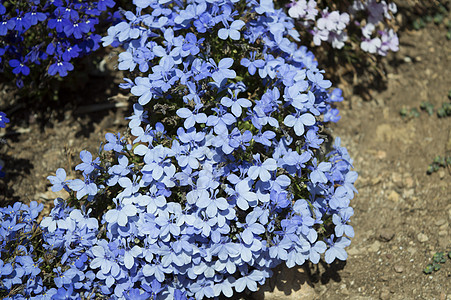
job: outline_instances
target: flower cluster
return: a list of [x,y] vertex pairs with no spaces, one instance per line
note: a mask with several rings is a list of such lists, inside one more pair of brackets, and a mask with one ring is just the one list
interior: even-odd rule
[[71,62],[75,58],[80,57],[99,48],[101,36],[95,33],[95,27],[99,22],[100,14],[107,9],[115,5],[114,0],[84,1],[60,0],[50,1],[29,0],[25,1],[0,1],[0,69],[10,70],[16,76],[16,83],[19,87],[23,87],[23,78],[31,73],[30,68],[34,68],[38,65],[42,65],[42,71],[52,76],[58,74],[62,77],[75,68]]
[[34,248],[32,241],[36,236],[36,218],[43,209],[43,205],[36,202],[31,202],[29,206],[16,201],[15,206],[10,206],[0,209],[0,296],[4,296],[10,294],[21,295],[22,299],[35,296],[40,295],[43,290],[43,279],[40,275],[41,271],[40,266],[43,261],[43,258],[37,258],[34,252]]
[[70,193],[68,199],[56,199],[49,216],[45,216],[36,230],[34,221],[42,207],[33,202],[29,207],[19,203],[0,211],[1,225],[0,295],[14,299],[30,298],[35,299],[200,299],[231,295],[246,290],[254,291],[272,275],[271,269],[282,263],[289,267],[310,262],[317,264],[322,256],[327,263],[347,258],[346,248],[354,234],[350,221],[353,211],[350,202],[356,192],[354,184],[358,174],[352,170],[352,160],[338,137],[330,152],[325,146],[324,126],[341,118],[332,103],[343,100],[340,89],[333,89],[311,52],[302,46],[293,20],[270,0],[133,0],[136,10],[123,12],[125,20],[109,28],[103,45],[122,45],[123,51],[119,56],[119,69],[132,71],[121,87],[130,90],[136,100],[126,135],[108,133],[97,157],[84,149],[80,154],[81,163],[74,168],[82,174],[83,179],[68,179],[62,167],[48,178],[55,193],[63,189]]
[[268,0],[230,1],[178,1],[144,0],[134,2],[137,11],[125,11],[125,21],[109,28],[103,44],[122,44],[124,50],[119,56],[119,69],[135,72],[121,86],[137,97],[127,136],[108,134],[99,158],[84,150],[80,153],[81,163],[75,168],[83,173],[83,179],[67,180],[65,169],[58,169],[55,176],[48,176],[54,191],[65,189],[72,195],[68,200],[57,199],[53,211],[41,223],[46,248],[61,255],[62,269],[55,268],[57,292],[73,298],[95,294],[120,299],[143,298],[172,299],[230,297],[234,292],[253,291],[271,275],[271,269],[281,263],[291,267],[309,262],[318,263],[322,254],[327,263],[348,258],[345,250],[354,234],[349,222],[354,210],[349,205],[355,191],[356,172],[351,171],[352,160],[338,138],[332,151],[324,155],[323,124],[340,119],[332,104],[342,100],[340,89],[329,90],[331,82],[326,80],[313,55],[305,46],[298,46],[299,36],[292,19]]
[[396,5],[385,1],[367,0],[355,0],[351,6],[347,7],[342,7],[338,4],[339,8],[346,12],[341,12],[337,10],[330,11],[328,6],[321,8],[323,1],[308,0],[293,0],[289,5],[288,14],[292,17],[299,20],[299,24],[305,28],[313,37],[313,41],[316,46],[320,46],[323,41],[331,44],[333,48],[339,49],[343,48],[346,42],[350,42],[348,38],[348,32],[360,32],[361,36],[360,46],[363,51],[383,56],[387,55],[388,51],[398,51],[399,40],[395,32],[388,27],[388,21],[392,20],[393,16],[397,11]]

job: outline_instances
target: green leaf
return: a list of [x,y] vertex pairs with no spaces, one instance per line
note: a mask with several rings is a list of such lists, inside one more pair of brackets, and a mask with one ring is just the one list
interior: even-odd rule
[[419,111],[415,108],[412,108],[410,111],[410,116],[415,117],[415,118],[420,116],[420,115]]
[[445,17],[441,14],[436,14],[433,19],[435,24],[437,24],[437,25],[442,23],[444,18]]
[[440,270],[441,269],[441,265],[436,263],[434,263],[433,266],[433,270],[436,271]]
[[437,116],[440,118],[442,118],[446,116],[446,111],[442,108],[444,107],[440,108],[437,110]]
[[434,167],[431,165],[429,165],[427,169],[427,174],[429,175],[435,172]]
[[430,274],[434,271],[433,270],[432,264],[428,264],[424,269],[423,272],[426,274]]
[[399,112],[402,117],[406,117],[407,115],[407,108],[403,107],[404,108],[401,108],[400,112]]

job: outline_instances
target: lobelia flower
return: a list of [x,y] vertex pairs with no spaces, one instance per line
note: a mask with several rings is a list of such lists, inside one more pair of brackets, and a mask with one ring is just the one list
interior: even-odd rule
[[216,83],[221,84],[225,79],[229,78],[234,78],[236,77],[236,73],[234,70],[228,69],[233,65],[233,61],[234,62],[232,58],[222,58],[217,65],[213,59],[209,59],[209,62],[212,68],[212,72],[211,76]]
[[325,262],[329,264],[336,258],[340,260],[346,260],[347,256],[347,254],[344,248],[350,245],[350,241],[348,238],[344,237],[339,237],[335,242],[334,239],[334,235],[332,234],[330,238],[325,241],[330,245],[330,247],[325,253]]
[[226,28],[221,28],[218,32],[218,37],[224,40],[225,40],[229,37],[233,40],[239,40],[240,38],[240,34],[239,30],[245,25],[244,21],[240,20],[234,20],[231,24],[225,23]]
[[11,122],[10,121],[7,117],[5,113],[0,111],[0,128],[5,128],[7,123]]
[[[46,247],[62,253],[64,263],[75,265],[68,274],[72,281],[58,289],[65,295],[72,285],[72,296],[89,294],[94,288],[98,297],[119,297],[196,298],[229,296],[247,289],[253,292],[270,277],[271,269],[282,262],[291,267],[304,264],[307,259],[317,264],[325,251],[328,261],[344,258],[350,213],[347,209],[354,194],[353,185],[355,180],[349,155],[338,141],[327,155],[318,155],[326,151],[321,138],[323,120],[334,120],[336,115],[332,103],[340,100],[340,92],[329,92],[330,83],[320,69],[312,53],[294,43],[298,38],[293,21],[271,1],[248,1],[242,5],[227,0],[219,5],[211,1],[183,1],[149,0],[135,1],[136,11],[127,13],[123,24],[114,25],[103,40],[105,44],[122,44],[126,58],[119,63],[138,64],[140,73],[126,73],[129,77],[122,86],[138,98],[130,118],[130,145],[122,144],[119,136],[109,135],[106,149],[120,151],[102,152],[98,163],[84,153],[79,171],[85,173],[85,181],[77,179],[67,184],[80,203],[76,203],[72,193],[70,202],[82,208],[58,208],[54,212],[56,223],[54,231],[45,230]],[[325,222],[340,236],[327,243],[330,233],[318,229]],[[239,44],[227,39],[238,34]]]
[[57,192],[63,189],[63,188],[68,192],[70,191],[68,186],[69,180],[66,180],[66,171],[62,168],[60,168],[56,170],[56,176],[48,176],[47,178],[53,186],[51,188],[53,192]]
[[80,157],[83,162],[75,167],[75,170],[79,170],[88,175],[94,171],[94,169],[99,169],[100,158],[96,158],[93,162],[92,157],[92,156],[90,152],[86,150],[82,150],[80,153]]

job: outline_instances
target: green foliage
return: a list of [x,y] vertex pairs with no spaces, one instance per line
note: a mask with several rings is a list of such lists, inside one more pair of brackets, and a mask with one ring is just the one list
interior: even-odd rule
[[451,259],[451,252],[450,250],[447,254],[444,252],[438,252],[433,255],[432,259],[432,263],[428,264],[424,269],[423,272],[426,274],[430,274],[437,271],[441,269],[441,264],[443,264],[447,261],[446,257],[448,257],[448,259]]
[[427,3],[421,10],[421,16],[417,13],[415,18],[411,22],[413,29],[418,30],[425,28],[428,24],[433,22],[436,25],[440,25],[444,24],[447,31],[446,36],[448,40],[451,40],[451,21],[448,16],[449,16],[449,11],[448,4],[441,0],[442,3],[430,6],[429,8]]
[[400,112],[401,117],[408,119],[416,118],[420,116],[420,113],[417,108],[410,108],[404,107],[400,110],[399,114]]
[[[399,113],[400,113],[401,117],[408,119],[416,118],[420,116],[420,113],[417,108],[413,107],[415,108],[402,107]],[[438,108],[436,113],[439,118],[443,118],[451,116],[451,103],[449,102],[444,102],[446,103],[442,103],[442,106]],[[427,112],[430,117],[434,114],[434,105],[428,101],[423,101],[420,105],[420,109],[423,111]],[[448,96],[451,100],[451,89],[448,94]]]
[[427,173],[428,174],[430,175],[431,174],[438,171],[441,167],[446,168],[447,166],[451,166],[451,156],[443,157],[437,155],[434,159],[432,163],[428,166]]
[[443,103],[441,109],[440,107],[437,111],[437,116],[440,118],[448,117],[451,116],[451,103]]
[[432,116],[434,112],[434,108],[433,104],[429,103],[431,102],[425,101],[421,103],[420,108],[425,111],[431,116]]

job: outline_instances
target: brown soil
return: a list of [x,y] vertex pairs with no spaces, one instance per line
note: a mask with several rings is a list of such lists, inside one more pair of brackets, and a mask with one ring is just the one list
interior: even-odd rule
[[349,256],[346,262],[327,269],[320,267],[320,275],[314,277],[314,285],[321,299],[451,299],[451,260],[447,260],[440,270],[430,275],[423,274],[423,270],[437,251],[451,251],[449,224],[451,220],[451,170],[444,168],[428,176],[425,171],[436,155],[451,154],[451,118],[440,118],[421,112],[419,117],[401,118],[400,111],[403,107],[419,109],[421,102],[429,100],[436,108],[449,101],[446,96],[451,88],[451,42],[445,38],[446,32],[433,24],[420,31],[406,31],[401,34],[400,49],[389,61],[402,62],[397,66],[389,66],[387,89],[381,92],[372,91],[372,101],[365,101],[354,95],[340,107],[342,119],[333,128],[333,136],[341,136],[342,142],[354,159],[354,168],[360,174],[356,186],[359,192],[352,203],[355,213],[352,221],[356,234],[348,251]]
[[[352,202],[355,212],[352,222],[356,233],[348,250],[349,256],[347,261],[311,268],[313,286],[319,299],[451,299],[451,259],[442,265],[442,269],[430,275],[424,275],[423,270],[437,251],[451,251],[449,224],[451,220],[451,174],[449,169],[442,168],[439,172],[427,176],[426,169],[436,155],[444,156],[447,150],[451,154],[451,118],[439,118],[423,112],[416,118],[402,118],[399,113],[403,107],[419,108],[421,101],[430,101],[436,108],[448,101],[447,94],[451,87],[451,42],[447,40],[442,27],[430,25],[421,31],[404,31],[401,35],[400,51],[387,60],[394,63],[388,67],[387,89],[381,92],[370,90],[371,100],[367,101],[347,93],[345,102],[340,106],[342,119],[332,127],[332,135],[340,137],[354,159],[355,170],[359,172],[359,178],[356,184],[359,193]],[[50,185],[46,177],[53,174],[57,168],[64,167],[70,176],[75,177],[73,169],[79,162],[78,153],[85,148],[95,154],[106,132],[115,132],[125,127],[127,123],[123,118],[129,114],[130,107],[118,108],[108,108],[86,113],[77,113],[87,105],[105,101],[106,96],[101,97],[99,93],[88,94],[71,106],[65,109],[66,113],[56,117],[50,114],[44,120],[34,121],[34,113],[23,109],[13,112],[11,126],[0,132],[9,144],[0,148],[0,156],[5,162],[6,177],[0,180],[0,203],[35,200],[45,204],[48,209],[56,195],[50,191]],[[4,92],[0,97],[0,108],[9,103]],[[108,78],[110,88],[118,83]],[[351,91],[353,87],[342,86],[347,91]],[[24,117],[28,122],[15,122]],[[121,100],[123,96],[119,94],[114,101]]]

